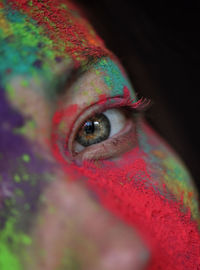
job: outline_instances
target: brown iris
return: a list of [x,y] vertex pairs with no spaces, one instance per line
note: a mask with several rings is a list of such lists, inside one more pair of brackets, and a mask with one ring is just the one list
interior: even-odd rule
[[90,145],[98,143],[105,140],[109,137],[110,133],[110,123],[107,117],[103,114],[97,114],[86,121],[79,131],[76,138],[77,142],[83,146],[90,146]]

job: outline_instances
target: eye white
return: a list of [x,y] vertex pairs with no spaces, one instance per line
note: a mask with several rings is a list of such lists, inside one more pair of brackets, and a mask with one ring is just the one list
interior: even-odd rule
[[122,111],[118,109],[110,109],[102,113],[108,118],[108,119],[110,123],[111,128],[109,137],[111,137],[119,132],[124,127],[125,121],[125,117],[124,113],[120,112]]
[[[110,123],[110,128],[111,126],[109,138],[121,131],[125,124],[126,119],[124,114],[120,109],[116,109],[114,108],[103,112],[102,114],[104,114],[108,119]],[[76,141],[74,143],[74,151],[78,153],[85,149],[86,147],[83,146]]]

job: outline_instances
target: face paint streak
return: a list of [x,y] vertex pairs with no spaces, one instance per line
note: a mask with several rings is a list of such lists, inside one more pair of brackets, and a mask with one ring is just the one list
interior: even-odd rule
[[[185,169],[181,167],[179,163],[172,157],[167,157],[169,158],[164,159],[162,164],[167,170],[165,174],[164,175],[164,180],[169,190],[175,195],[177,199],[182,199],[183,203],[185,206],[190,208],[192,215],[192,216],[198,223],[200,229],[200,221],[198,205],[197,194],[195,194],[194,187],[189,183],[190,175],[187,173]],[[174,181],[171,180],[174,179]]]
[[[69,122],[69,118],[74,115],[77,111],[78,109],[78,105],[71,105],[65,110],[57,111],[54,115],[52,121],[52,132],[53,130],[51,137],[52,150],[54,155],[58,161],[65,164],[65,162],[66,162],[61,153],[58,145],[60,141],[65,145],[67,144],[66,138],[66,134],[64,133],[65,134],[64,138],[60,138],[60,134],[62,130],[66,126],[63,127],[62,121],[64,120],[64,121],[68,120]],[[65,153],[66,155],[68,154],[66,153]]]
[[[146,127],[145,131],[141,130],[138,130],[140,141],[140,145],[147,155],[146,158],[154,169],[157,175],[160,170],[160,177],[168,190],[174,195],[177,200],[181,200],[185,206],[189,208],[192,214],[193,219],[195,219],[200,226],[199,208],[198,203],[197,195],[194,191],[195,190],[192,182],[191,177],[184,167],[182,165],[178,159],[176,158],[175,153],[171,152],[170,147],[166,145],[166,143],[160,138],[158,139],[162,140],[162,144],[159,142],[159,151],[157,146],[158,142],[155,140],[150,142],[149,138],[155,137],[152,130],[148,126],[148,130]],[[193,197],[191,194],[193,190]]]
[[[65,159],[61,161],[68,175],[72,174],[70,179],[80,179],[80,175],[85,175],[88,179],[87,183],[92,190],[98,195],[99,199],[104,206],[129,224],[136,226],[143,237],[144,237],[151,249],[153,254],[151,265],[149,269],[153,270],[162,269],[169,270],[196,269],[195,267],[200,267],[199,245],[200,237],[196,223],[192,221],[190,211],[184,213],[179,210],[182,208],[181,202],[177,202],[167,199],[160,194],[155,192],[152,186],[146,186],[144,181],[135,181],[140,174],[143,180],[146,176],[147,181],[151,181],[150,176],[147,171],[146,162],[142,159],[133,160],[127,159],[124,155],[126,167],[123,169],[118,167],[114,162],[106,161],[99,161],[96,167],[97,162],[84,162],[83,166],[79,167],[72,165],[68,166]],[[132,182],[127,179],[127,172],[132,172]],[[74,171],[81,174],[75,176]],[[131,157],[139,155],[132,153]],[[176,260],[176,265],[173,264]]]
[[[25,74],[27,77],[40,75],[45,78],[51,78],[52,73],[50,70],[51,63],[55,61],[56,52],[52,50],[52,42],[44,33],[43,28],[38,26],[35,22],[28,19],[26,15],[23,15],[16,11],[13,14],[13,10],[7,9],[0,10],[0,14],[3,19],[6,26],[0,33],[0,38],[1,50],[4,52],[1,55],[1,60],[0,71],[2,82],[8,91],[10,86],[8,82],[12,76]],[[34,65],[35,62],[40,60],[43,64],[43,60],[45,60],[43,65],[38,70],[38,67]],[[10,16],[10,12],[14,16],[12,17]],[[39,46],[40,43],[43,46]]]
[[116,63],[112,60],[108,58],[102,58],[94,65],[94,69],[100,74],[101,74],[102,78],[109,89],[110,89],[111,93],[110,95],[111,97],[123,95],[124,86],[125,87],[129,89],[129,94],[131,98],[135,99],[135,92],[131,85],[129,80],[128,79],[125,74],[126,73],[122,74],[122,72]]
[[[22,266],[19,260],[19,249],[23,250],[22,254],[23,258],[27,258],[27,256],[26,252],[27,246],[31,245],[32,241],[32,239],[27,235],[23,233],[16,233],[16,232],[14,228],[16,224],[14,224],[18,221],[13,218],[10,218],[6,223],[5,227],[4,228],[2,232],[1,230],[0,243],[0,269],[3,270],[13,269],[16,270],[22,270]],[[22,248],[25,247],[24,249]]]
[[[23,2],[24,1],[16,1],[10,0],[9,3],[15,8],[25,13],[38,22],[38,24],[46,27],[48,35],[53,42],[53,46],[55,51],[59,51],[60,55],[64,55],[67,53],[74,61],[76,66],[83,65],[87,63],[89,58],[97,59],[100,57],[110,54],[109,50],[106,50],[102,41],[95,33],[92,28],[89,24],[84,18],[79,16],[77,9],[69,2],[67,2],[67,6],[63,7],[66,3],[66,1],[51,0],[44,3],[35,0]],[[76,16],[73,15],[76,13]]]
[[[151,248],[153,257],[150,269],[170,269],[199,269],[194,267],[200,266],[200,258],[199,245],[200,237],[196,223],[192,221],[190,212],[184,213],[180,211],[182,207],[181,203],[165,199],[165,197],[155,192],[151,186],[145,186],[145,183],[132,181],[130,182],[126,181],[126,173],[132,171],[132,175],[145,174],[148,181],[149,177],[146,170],[146,162],[142,159],[137,161],[139,163],[127,161],[125,164],[131,164],[123,170],[116,169],[114,164],[106,161],[103,162],[102,168],[97,167],[90,162],[87,169],[87,161],[84,168],[80,169],[82,173],[88,176],[89,180],[88,184],[98,195],[103,205],[124,220],[130,224],[137,227],[141,234],[146,240]],[[123,185],[119,183],[118,179],[122,179]]]
[[0,229],[0,269],[3,270],[13,269],[22,270],[18,258],[21,254],[23,258],[27,258],[25,252],[27,245],[31,245],[31,240],[26,233],[29,229],[31,218],[36,212],[39,202],[39,197],[45,185],[51,180],[50,176],[50,172],[53,168],[53,164],[51,164],[42,158],[39,154],[36,158],[32,149],[32,144],[26,141],[23,136],[14,134],[13,129],[19,128],[25,124],[25,120],[19,112],[13,109],[7,101],[5,97],[5,90],[0,88],[0,155],[1,159],[0,166]]
[[[200,267],[199,245],[200,237],[196,222],[191,221],[191,214],[189,210],[183,213],[181,210],[183,207],[182,202],[177,202],[166,198],[165,196],[154,190],[153,186],[147,184],[152,182],[151,175],[148,173],[147,164],[141,151],[137,152],[136,147],[130,155],[126,154],[122,157],[123,163],[122,167],[118,166],[115,162],[109,161],[99,161],[96,167],[97,162],[89,161],[84,161],[81,167],[72,164],[68,165],[67,161],[62,155],[56,145],[57,142],[54,139],[54,155],[59,160],[70,179],[77,180],[84,176],[88,178],[87,183],[92,190],[98,195],[100,201],[105,207],[131,225],[136,226],[141,234],[147,242],[151,249],[153,254],[151,265],[149,269],[153,270],[161,269],[170,270],[195,269],[196,265]],[[55,122],[57,125],[63,116],[57,117]],[[131,181],[128,177],[128,174],[131,175]],[[173,265],[176,260],[176,266]],[[135,160],[133,157],[137,157]]]

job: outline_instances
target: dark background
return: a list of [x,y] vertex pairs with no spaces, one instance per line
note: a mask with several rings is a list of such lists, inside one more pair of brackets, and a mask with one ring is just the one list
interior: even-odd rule
[[148,120],[152,125],[173,147],[180,155],[186,164],[195,180],[200,191],[200,186],[199,141],[200,137],[199,124],[199,110],[200,104],[199,100],[200,82],[200,44],[199,40],[200,30],[200,8],[194,7],[189,7],[182,2],[181,7],[177,8],[161,8],[157,9],[146,6],[142,8],[137,1],[103,0],[99,1],[85,0],[78,0],[77,3],[83,7],[95,29],[105,41],[108,48],[114,52],[119,58],[126,69],[136,91],[143,95],[152,99],[153,105],[146,115]]

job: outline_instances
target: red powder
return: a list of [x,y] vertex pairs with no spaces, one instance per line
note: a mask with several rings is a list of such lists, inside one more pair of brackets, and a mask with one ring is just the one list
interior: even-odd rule
[[[152,186],[148,186],[142,181],[137,181],[137,175],[142,173],[144,179],[151,181],[146,169],[146,163],[142,158],[137,160],[123,170],[117,168],[111,164],[106,168],[98,168],[92,173],[90,169],[82,168],[82,174],[87,175],[89,179],[88,184],[98,195],[101,202],[105,207],[129,224],[136,227],[149,246],[152,253],[152,260],[149,269],[154,270],[162,269],[165,270],[200,269],[200,236],[196,222],[192,221],[190,212],[184,213],[180,210],[183,204],[165,198],[155,191]],[[132,181],[127,181],[126,174],[131,171],[134,176]],[[126,162],[130,164],[130,160]]]
[[85,161],[82,167],[78,167],[73,164],[67,164],[66,159],[62,155],[57,144],[56,129],[63,116],[62,113],[70,114],[71,109],[61,113],[56,113],[53,121],[54,125],[53,150],[55,157],[63,164],[63,168],[72,179],[81,180],[84,175],[88,179],[87,184],[98,196],[103,206],[129,224],[137,229],[150,248],[152,257],[151,263],[148,269],[153,270],[165,270],[200,269],[200,236],[196,222],[192,221],[191,215],[188,209],[187,213],[182,212],[182,203],[167,199],[157,191],[154,190],[153,185],[147,184],[152,182],[151,175],[149,175],[146,162],[144,159],[144,153],[137,147],[123,156],[123,163],[120,167],[116,162],[108,161],[98,161],[97,163],[92,161]]
[[87,63],[89,58],[96,59],[102,56],[108,55],[109,51],[105,48],[102,40],[96,34],[86,19],[79,15],[77,11],[73,4],[67,1],[63,0],[52,0],[40,1],[34,0],[30,1],[26,0],[8,0],[8,3],[14,8],[26,14],[33,19],[40,25],[44,26],[47,34],[53,42],[55,51],[61,52],[60,49],[64,48],[64,54],[68,54],[73,59],[76,66],[79,66],[84,63]]
[[[65,109],[63,109],[55,112],[55,113],[52,120],[52,131],[53,131],[51,135],[52,149],[54,155],[58,161],[65,164],[66,161],[61,154],[60,151],[58,144],[58,141],[61,141],[60,135],[58,131],[59,130],[59,126],[62,121],[69,121],[72,116],[76,114],[78,107],[78,105],[74,104]],[[64,146],[65,144],[67,142],[64,142]]]

